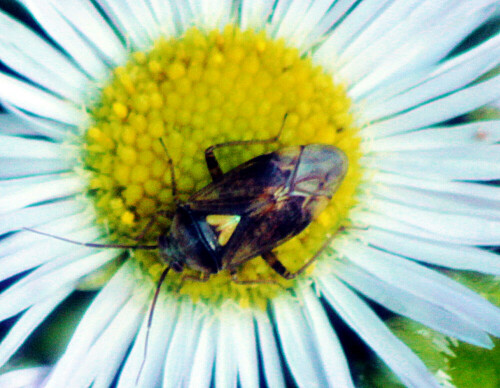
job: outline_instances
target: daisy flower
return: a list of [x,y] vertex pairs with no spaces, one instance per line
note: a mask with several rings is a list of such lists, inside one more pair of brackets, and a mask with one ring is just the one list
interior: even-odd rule
[[[500,190],[486,182],[500,179],[500,120],[465,121],[456,119],[500,98],[500,76],[481,77],[500,63],[500,35],[494,35],[465,50],[456,47],[498,12],[499,0],[336,0],[240,0],[135,0],[19,0],[43,32],[39,34],[2,11],[0,15],[0,58],[6,68],[0,74],[0,97],[5,110],[0,119],[0,280],[15,279],[0,295],[0,320],[18,317],[0,345],[0,364],[4,365],[40,323],[75,290],[102,288],[78,325],[63,355],[44,379],[44,387],[142,387],[261,386],[282,387],[292,383],[302,387],[353,387],[355,383],[332,321],[339,318],[367,344],[407,387],[438,387],[443,371],[430,372],[417,355],[388,329],[369,301],[460,341],[486,348],[494,347],[489,335],[500,336],[500,309],[447,275],[445,269],[500,275],[499,257],[487,248],[500,243]],[[279,261],[291,273],[305,269],[296,279],[283,279],[260,256],[242,263],[234,275],[225,270],[206,278],[189,264],[182,273],[168,272],[160,290],[151,321],[148,314],[155,288],[166,265],[155,250],[97,249],[65,242],[24,229],[30,228],[79,242],[126,245],[155,245],[159,236],[168,236],[172,217],[158,216],[176,211],[174,193],[184,202],[211,182],[204,157],[206,147],[225,142],[270,139],[280,133],[277,141],[218,148],[215,154],[225,172],[259,155],[289,146],[319,143],[337,147],[347,156],[347,173],[325,210],[299,235],[273,249]],[[213,215],[199,222],[221,247],[230,242],[242,217]],[[259,247],[257,242],[240,241],[244,248]],[[312,266],[303,266],[318,255]]]

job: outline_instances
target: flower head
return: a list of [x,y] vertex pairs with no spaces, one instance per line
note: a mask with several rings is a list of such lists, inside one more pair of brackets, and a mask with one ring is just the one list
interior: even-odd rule
[[[366,299],[455,339],[486,348],[494,346],[488,335],[500,336],[500,309],[445,274],[443,268],[499,275],[498,255],[485,248],[500,243],[499,187],[483,183],[499,179],[498,146],[500,127],[498,119],[450,121],[500,98],[499,76],[479,78],[499,64],[500,36],[495,35],[464,51],[452,50],[497,11],[498,1],[277,1],[85,1],[21,1],[50,39],[41,37],[8,15],[0,12],[0,58],[11,71],[0,73],[0,95],[7,113],[0,115],[0,233],[8,234],[0,243],[0,275],[5,280],[31,270],[0,294],[0,319],[5,320],[24,311],[0,345],[0,362],[5,364],[30,333],[75,289],[103,287],[80,322],[66,350],[43,383],[48,387],[73,386],[156,386],[231,386],[286,385],[285,367],[298,386],[354,386],[348,364],[328,314],[340,317],[392,370],[406,386],[436,386],[444,371],[433,374],[405,343],[396,337],[367,303]],[[335,190],[325,196],[317,154],[311,166],[301,161],[303,147],[317,142],[346,157],[328,161],[339,164]],[[273,185],[279,172],[242,174],[246,161],[262,167],[260,154],[285,155],[278,167],[292,172],[289,185]],[[288,200],[291,185],[304,203],[283,219],[277,217],[279,207]],[[312,209],[317,200],[324,210],[305,222],[298,216]],[[60,238],[97,245],[115,244],[112,250],[74,244]],[[157,290],[154,314],[148,314],[159,277],[163,283]],[[40,235],[25,228],[33,228],[56,238]],[[214,156],[203,151],[216,144]]]

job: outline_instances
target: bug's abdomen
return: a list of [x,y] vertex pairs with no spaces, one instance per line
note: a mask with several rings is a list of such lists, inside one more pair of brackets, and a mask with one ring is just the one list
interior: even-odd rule
[[270,161],[277,176],[286,177],[286,181],[276,186],[271,178],[268,188],[256,202],[256,206],[245,218],[224,258],[225,266],[233,266],[274,248],[303,231],[321,211],[325,208],[342,181],[347,169],[347,158],[341,150],[331,146],[317,144],[311,145],[284,148],[273,153]]

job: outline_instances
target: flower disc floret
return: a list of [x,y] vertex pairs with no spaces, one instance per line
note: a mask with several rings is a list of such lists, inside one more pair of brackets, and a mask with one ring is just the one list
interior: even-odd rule
[[[318,143],[335,145],[345,152],[349,160],[349,169],[344,182],[325,211],[301,234],[275,250],[281,262],[292,271],[300,268],[345,221],[349,210],[355,202],[354,196],[361,174],[358,162],[359,155],[357,131],[349,112],[350,102],[342,85],[334,84],[330,75],[281,41],[270,40],[264,32],[244,31],[229,25],[223,31],[204,32],[196,28],[190,29],[180,38],[160,38],[149,52],[135,52],[124,66],[116,68],[109,84],[104,89],[100,100],[93,109],[93,123],[86,135],[86,166],[93,174],[88,194],[94,198],[100,221],[110,229],[113,240],[131,243],[131,238],[140,234],[153,215],[163,209],[174,210],[170,173],[165,152],[159,140],[163,140],[173,160],[181,200],[187,200],[190,195],[210,183],[210,177],[204,161],[204,150],[214,144],[238,140],[269,139],[278,133],[286,116],[281,136],[275,144],[263,144],[217,149],[216,154],[224,172],[256,156],[285,146]],[[234,284],[226,270],[212,276],[208,282],[196,282],[191,277],[201,277],[200,273],[187,269],[181,275],[169,274],[166,288],[199,300],[218,303],[228,298],[236,299],[241,305],[263,305],[283,289],[272,284],[278,282],[287,288],[294,284],[279,277],[260,257],[243,264],[237,273],[241,280],[270,280],[269,284],[250,285]],[[137,251],[132,254],[155,279],[158,275],[158,254]],[[168,233],[169,219],[161,219],[147,234],[144,242],[155,242],[159,234]]]

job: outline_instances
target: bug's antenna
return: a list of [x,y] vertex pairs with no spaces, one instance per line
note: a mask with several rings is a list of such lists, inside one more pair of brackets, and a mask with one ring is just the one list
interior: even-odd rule
[[286,123],[286,120],[288,116],[288,112],[287,111],[284,115],[283,119],[282,124],[278,133],[274,138],[275,141],[278,141],[279,137],[280,138]]
[[111,244],[85,243],[81,242],[54,235],[36,230],[31,228],[23,227],[22,230],[29,231],[38,234],[46,236],[62,241],[70,243],[87,247],[98,248],[119,248],[128,249],[149,250],[154,250],[158,248],[158,245],[133,245]]
[[171,267],[167,266],[161,275],[156,289],[150,309],[149,314],[147,326],[145,342],[143,358],[136,380],[136,386],[138,382],[144,366],[146,360],[147,352],[150,330],[152,324],[154,311],[159,295],[162,283],[163,283]]
[[172,193],[175,202],[178,202],[178,196],[174,166],[173,161],[164,142],[162,138],[160,136],[159,140],[164,149],[165,153],[166,153],[169,167],[171,175]]

